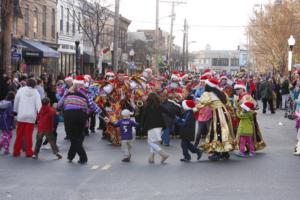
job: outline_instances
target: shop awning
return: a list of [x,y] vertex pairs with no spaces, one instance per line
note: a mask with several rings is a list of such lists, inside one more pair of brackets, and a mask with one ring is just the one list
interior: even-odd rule
[[31,40],[23,39],[22,41],[31,47],[36,49],[42,52],[42,57],[57,58],[59,58],[60,55],[59,52],[56,51],[49,47],[45,45],[40,42]]
[[42,51],[39,50],[31,46],[19,39],[13,39],[12,42],[12,56],[14,57],[18,57],[18,53],[19,54],[21,53],[17,51],[17,49],[21,49],[23,58],[24,57],[28,57],[41,58],[42,56]]

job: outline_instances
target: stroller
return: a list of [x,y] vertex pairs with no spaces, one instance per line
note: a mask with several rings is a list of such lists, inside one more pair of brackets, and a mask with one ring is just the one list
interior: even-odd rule
[[290,119],[290,120],[294,120],[296,119],[295,110],[295,104],[293,100],[292,100],[290,95],[289,95],[286,107],[287,107],[286,109],[285,116],[283,117]]

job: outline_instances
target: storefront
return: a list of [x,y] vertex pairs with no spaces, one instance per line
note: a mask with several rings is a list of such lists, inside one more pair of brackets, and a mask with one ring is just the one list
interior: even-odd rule
[[13,51],[12,52],[12,62],[14,70],[18,70],[24,73],[33,74],[36,76],[38,76],[45,72],[49,74],[53,74],[55,77],[58,73],[57,67],[58,63],[59,53],[53,49],[37,41],[22,39],[14,39],[12,47]]

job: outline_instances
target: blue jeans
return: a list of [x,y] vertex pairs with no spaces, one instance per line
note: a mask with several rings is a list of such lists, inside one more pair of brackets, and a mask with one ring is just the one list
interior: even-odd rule
[[169,145],[170,141],[170,128],[166,128],[163,130],[162,139],[164,145]]
[[191,155],[189,154],[189,150],[192,153],[199,153],[200,150],[198,149],[189,141],[182,140],[181,143],[182,150],[184,158],[187,160],[191,160]]

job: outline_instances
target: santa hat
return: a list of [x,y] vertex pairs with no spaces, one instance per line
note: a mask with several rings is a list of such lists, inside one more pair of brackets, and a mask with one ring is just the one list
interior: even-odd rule
[[77,77],[76,75],[76,79],[72,82],[75,84],[84,84],[85,82],[84,76],[82,75],[78,75]]
[[206,80],[205,83],[211,87],[215,88],[219,88],[218,85],[219,85],[219,81],[215,78],[210,78]]
[[244,89],[246,92],[246,86],[244,82],[242,81],[237,81],[234,86],[234,89]]
[[224,73],[220,75],[220,80],[225,79],[227,80],[228,79],[225,73]]
[[205,69],[203,75],[206,76],[212,76],[213,74],[211,70],[210,69],[206,69],[206,71]]
[[189,100],[185,100],[182,102],[182,106],[184,110],[191,110],[196,106],[194,102],[195,101]]
[[242,108],[247,111],[249,112],[249,111],[254,109],[254,104],[251,102],[246,102],[242,104],[241,107]]
[[110,70],[106,72],[105,76],[115,76],[114,72]]
[[64,80],[67,81],[73,81],[73,77],[71,76],[67,76],[67,78],[66,76]]
[[208,76],[204,76],[204,75],[200,77],[200,81],[204,82],[208,79],[210,78]]

